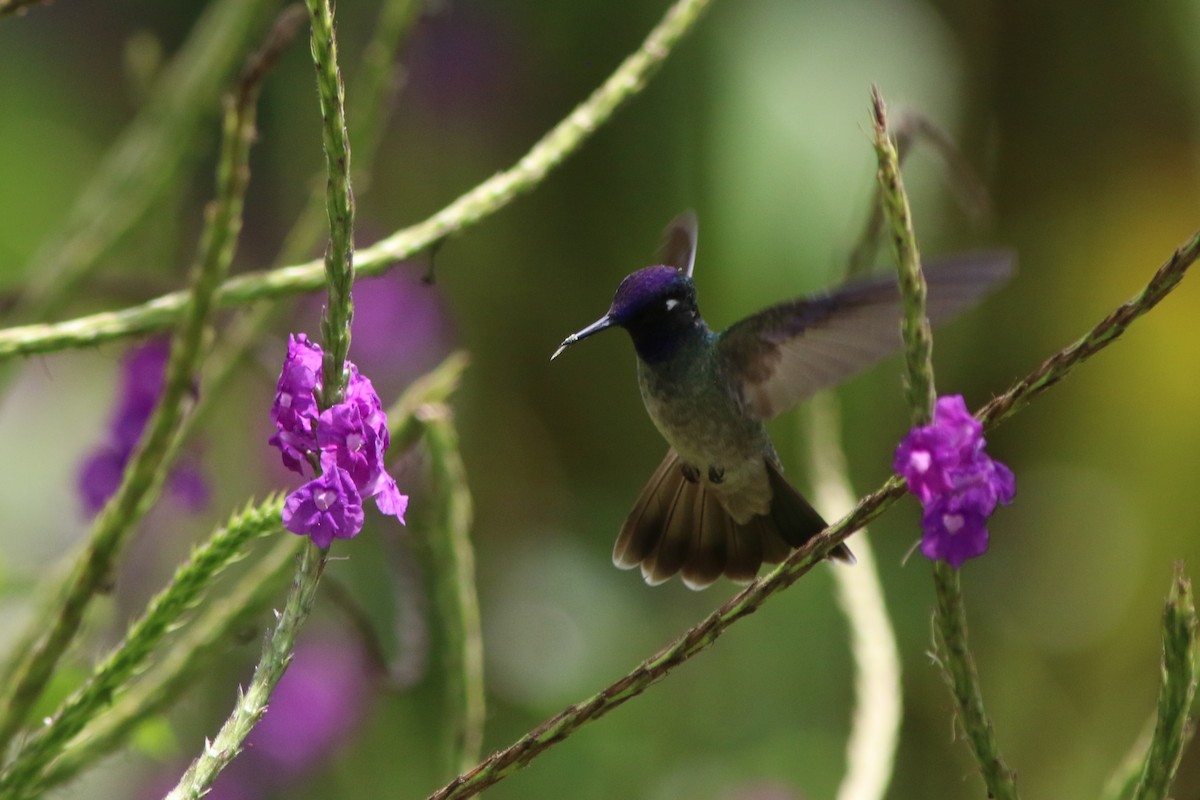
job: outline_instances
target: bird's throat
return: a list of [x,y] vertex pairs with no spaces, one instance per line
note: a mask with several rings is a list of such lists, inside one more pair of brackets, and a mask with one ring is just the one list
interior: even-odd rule
[[709,332],[703,320],[697,319],[684,326],[674,327],[657,326],[647,327],[632,325],[627,327],[638,356],[641,360],[650,365],[660,366],[685,354],[690,350],[702,348],[708,344]]

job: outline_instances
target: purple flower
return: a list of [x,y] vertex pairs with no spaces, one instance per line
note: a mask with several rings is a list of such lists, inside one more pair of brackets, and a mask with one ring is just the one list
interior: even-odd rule
[[365,424],[359,407],[351,402],[338,403],[321,413],[318,424],[317,442],[323,454],[330,453],[335,464],[348,472],[357,487],[362,491],[373,485],[383,473],[383,454],[386,443],[376,428]]
[[280,450],[285,465],[303,475],[317,461],[323,476],[306,484],[287,498],[283,515],[286,528],[296,533],[311,536],[318,546],[327,548],[334,538],[350,538],[357,534],[363,523],[362,500],[373,497],[381,512],[397,517],[403,524],[408,498],[399,492],[396,482],[386,473],[384,459],[390,440],[383,406],[369,379],[360,374],[355,364],[347,362],[349,378],[344,401],[320,412],[315,394],[321,389],[320,371],[322,351],[303,334],[292,335],[277,387],[277,394],[270,413],[278,431],[268,442]]
[[[83,460],[78,473],[78,487],[86,513],[91,516],[98,512],[119,487],[125,467],[138,442],[162,392],[169,347],[167,341],[155,339],[128,351],[123,358],[118,400],[110,421],[107,437]],[[172,494],[186,508],[193,511],[201,510],[207,502],[208,488],[202,473],[194,463],[183,459],[170,476],[168,486]]]
[[361,530],[364,519],[361,497],[348,472],[333,464],[328,464],[322,475],[300,487],[286,498],[282,514],[284,525],[288,530],[299,535],[309,535],[315,545],[323,549],[328,548],[334,538],[352,538]]
[[923,534],[920,551],[931,560],[944,560],[957,570],[965,560],[983,554],[988,549],[989,535],[986,528],[988,514],[982,505],[971,502],[966,496],[958,494],[946,494],[937,497],[925,507],[922,517]]
[[1008,467],[986,455],[981,424],[970,415],[961,396],[941,397],[937,402],[932,424],[913,429],[897,447],[893,466],[908,482],[909,491],[924,505],[921,550],[930,559],[945,561],[956,569],[966,560],[986,553],[989,541],[986,522],[998,504],[1011,502],[1015,494],[1015,479]]
[[80,468],[78,476],[78,483],[85,510],[89,517],[95,515],[116,491],[120,483],[129,453],[107,443],[99,446],[85,459]]
[[149,418],[153,412],[163,388],[165,368],[169,355],[169,345],[166,340],[156,339],[128,351],[123,360],[121,391],[119,403],[111,421],[113,441],[130,452],[136,445]]
[[277,385],[276,395],[271,410],[271,418],[278,431],[268,442],[280,449],[285,467],[303,475],[306,463],[304,455],[317,449],[313,428],[318,410],[315,393],[321,388],[322,352],[320,346],[309,341],[305,333],[289,335],[288,350]]

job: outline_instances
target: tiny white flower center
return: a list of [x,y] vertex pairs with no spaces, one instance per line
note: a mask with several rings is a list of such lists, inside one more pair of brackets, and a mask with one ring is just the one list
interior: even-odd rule
[[957,533],[963,526],[965,521],[961,514],[944,514],[942,520],[945,528],[948,534],[953,535]]
[[364,441],[362,435],[358,433],[352,433],[347,436],[346,444],[350,451],[355,452],[359,451],[362,447]]
[[337,498],[337,493],[330,489],[321,489],[314,493],[314,504],[322,511],[327,511],[335,502]]
[[912,451],[910,458],[910,463],[917,472],[922,474],[928,471],[931,465],[932,459],[931,455],[928,451],[922,450]]

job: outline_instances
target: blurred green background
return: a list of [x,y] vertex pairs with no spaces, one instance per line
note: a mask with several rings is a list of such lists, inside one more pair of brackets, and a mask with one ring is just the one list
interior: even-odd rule
[[[939,388],[978,407],[1128,298],[1200,223],[1200,5],[1157,0],[1138,4],[887,0],[719,1],[646,89],[536,191],[436,249],[434,285],[405,284],[436,320],[397,337],[369,373],[392,393],[455,346],[473,356],[456,408],[476,513],[475,538],[487,662],[487,752],[616,679],[732,594],[730,583],[694,594],[675,582],[653,589],[609,564],[613,536],[664,449],[636,394],[633,351],[620,333],[591,340],[552,364],[547,359],[563,336],[600,316],[623,275],[650,262],[661,228],[678,210],[696,208],[702,226],[696,273],[702,311],[716,329],[772,302],[836,282],[859,233],[874,189],[867,92],[876,81],[894,109],[919,109],[951,134],[993,192],[994,218],[977,226],[958,208],[936,159],[918,150],[905,169],[923,255],[1003,245],[1019,252],[1017,279],[935,338]],[[989,450],[1017,472],[1018,500],[992,519],[992,552],[963,569],[973,645],[1001,745],[1027,797],[1094,797],[1149,715],[1157,689],[1160,611],[1174,560],[1200,565],[1200,413],[1200,281],[1193,277],[1125,337],[992,436]],[[494,798],[832,798],[842,773],[852,696],[845,624],[834,605],[828,567],[820,567],[670,677],[488,792]],[[369,187],[358,188],[359,246],[423,218],[518,158],[638,45],[667,3],[447,1],[430,4],[399,57],[406,71]],[[0,23],[0,291],[11,293],[145,93],[147,64],[179,47],[203,3],[58,2]],[[0,635],[11,636],[25,619],[25,588],[87,529],[74,492],[74,472],[108,417],[122,345],[29,359],[0,405],[0,559],[5,579]],[[293,798],[422,797],[450,778],[438,761],[440,694],[436,655],[422,654],[419,589],[395,598],[374,556],[398,532],[375,518],[357,541],[339,546],[328,573],[384,623],[383,638],[414,666],[405,688],[376,687],[358,726],[285,793]],[[317,332],[319,304],[296,302],[200,438],[214,494],[204,515],[159,508],[134,543],[115,596],[100,603],[80,664],[101,651],[186,549],[248,496],[292,484],[264,443],[285,330]],[[956,740],[949,697],[930,659],[931,570],[920,556],[901,563],[917,537],[918,506],[907,499],[871,528],[904,664],[905,714],[891,798],[978,797],[984,793],[964,743]],[[235,271],[267,267],[321,167],[319,119],[306,43],[291,46],[264,88],[246,223]],[[107,253],[83,296],[55,316],[127,305],[181,285],[210,190],[218,119],[215,105],[183,171],[136,231]],[[256,628],[185,702],[151,752],[124,751],[62,796],[131,797],[190,758],[222,718],[259,651]],[[876,488],[907,425],[897,359],[841,387],[847,452],[857,490]],[[375,4],[339,3],[342,63],[354,65],[374,22]],[[798,485],[805,486],[798,414],[773,424],[778,448]],[[418,455],[398,475],[414,496],[405,542],[425,533],[423,465]],[[1175,797],[1200,796],[1200,748],[1186,752]],[[343,614],[324,602],[306,636],[346,626]],[[432,268],[427,254],[398,269],[416,277]]]

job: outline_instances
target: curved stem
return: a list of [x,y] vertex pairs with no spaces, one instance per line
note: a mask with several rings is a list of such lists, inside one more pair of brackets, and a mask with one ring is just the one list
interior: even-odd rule
[[251,540],[279,530],[282,499],[275,497],[249,508],[234,517],[178,569],[168,587],[151,600],[143,617],[132,626],[124,639],[96,669],[84,685],[70,696],[44,726],[23,743],[12,764],[0,774],[0,797],[11,798],[27,797],[39,789],[34,780],[87,722],[108,709],[112,697],[145,662],[186,611],[193,607],[200,595],[223,569],[242,555]]
[[419,407],[416,417],[421,422],[431,461],[438,523],[431,544],[434,559],[438,615],[443,623],[446,667],[450,712],[448,716],[450,767],[455,772],[467,769],[477,761],[482,746],[485,711],[483,671],[483,641],[475,579],[474,552],[470,537],[473,514],[472,501],[458,445],[458,438],[450,409],[444,403]]
[[[857,562],[851,569],[840,565],[832,570],[838,601],[850,627],[852,652],[855,666],[855,705],[847,748],[847,771],[838,789],[837,800],[880,800],[885,794],[892,776],[902,712],[901,666],[895,634],[888,615],[873,551],[864,528],[856,536],[853,548]],[[841,439],[841,421],[837,395],[826,391],[813,398],[808,405],[805,435],[809,445],[810,473],[813,477],[815,505],[825,514],[843,515],[853,507],[855,497],[849,482]]]
[[[153,92],[136,118],[109,150],[96,173],[77,198],[61,228],[48,238],[27,266],[30,279],[17,301],[15,314],[23,319],[44,319],[70,297],[99,261],[153,206],[186,159],[197,134],[217,105],[223,88],[256,35],[269,20],[276,4],[262,0],[223,0],[212,5],[195,24],[185,44],[157,81]],[[0,17],[8,8],[0,4]]]
[[[531,148],[514,166],[491,177],[426,220],[402,230],[355,254],[355,272],[364,276],[382,274],[394,264],[495,213],[517,197],[537,186],[543,178],[583,144],[620,106],[638,94],[681,38],[689,32],[712,0],[677,0],[635,53],[629,56],[599,88]],[[84,347],[166,328],[180,314],[187,295],[177,291],[133,307],[90,315],[59,323],[27,325],[0,330],[0,361],[17,356]],[[313,261],[266,272],[241,274],[226,281],[216,295],[217,306],[226,307],[316,290],[324,286],[323,261]]]

